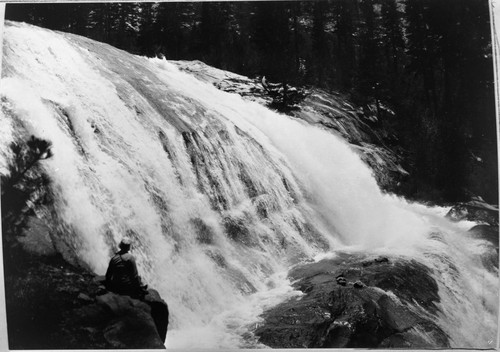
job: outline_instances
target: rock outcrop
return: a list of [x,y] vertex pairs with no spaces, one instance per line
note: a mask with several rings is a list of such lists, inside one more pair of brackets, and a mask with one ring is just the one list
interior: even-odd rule
[[254,332],[262,344],[275,348],[444,348],[449,347],[448,337],[428,316],[437,312],[436,304],[439,300],[437,283],[430,277],[428,268],[416,262],[401,259],[377,258],[370,258],[360,255],[341,253],[337,258],[304,265],[289,272],[295,287],[304,293],[299,299],[292,299],[273,308],[263,314],[263,322]]
[[454,221],[465,220],[480,222],[494,227],[498,227],[499,223],[499,211],[498,206],[494,206],[486,203],[480,198],[475,198],[471,200],[472,201],[457,204],[452,207],[446,216]]
[[4,248],[5,280],[8,336],[10,349],[106,349],[110,348],[131,349],[154,349],[165,348],[164,344],[168,326],[168,307],[156,290],[150,290],[143,301],[105,291],[100,284],[100,278],[84,268],[70,264],[59,255],[41,255],[28,252],[18,245]]
[[452,207],[446,216],[454,221],[466,220],[478,222],[478,225],[472,227],[467,233],[472,238],[484,240],[484,245],[483,252],[481,259],[485,268],[493,272],[498,271],[499,263],[499,215],[498,206],[491,205],[485,202],[481,198],[477,197],[466,203],[459,203]]
[[[157,349],[163,348],[168,324],[168,307],[156,291],[150,290],[148,300],[142,301],[109,292],[98,296],[87,305],[67,313],[66,325],[76,324],[87,331],[91,335],[102,335],[107,344],[112,348]],[[162,323],[157,325],[155,318]],[[101,336],[95,336],[92,338],[100,338]]]
[[168,328],[169,320],[169,312],[167,303],[163,300],[157,291],[152,289],[149,289],[147,294],[144,299],[144,302],[148,304],[151,309],[151,315],[155,324],[158,334],[160,338],[163,343],[166,341],[166,337]]

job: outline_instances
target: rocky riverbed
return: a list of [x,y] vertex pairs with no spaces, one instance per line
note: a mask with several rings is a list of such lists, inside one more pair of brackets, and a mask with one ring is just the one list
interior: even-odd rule
[[263,314],[264,323],[254,331],[262,343],[275,348],[422,348],[450,347],[445,333],[430,319],[421,314],[424,310],[429,314],[435,314],[439,300],[437,283],[430,277],[427,267],[414,261],[399,258],[377,257],[370,257],[363,254],[338,253],[337,257],[300,266],[291,271],[289,275],[294,282],[294,287],[303,292],[303,296],[283,303]]
[[[337,252],[334,258],[299,265],[288,273],[295,289],[302,291],[304,295],[284,302],[263,313],[261,324],[253,331],[262,343],[273,348],[450,348],[449,337],[434,321],[440,300],[437,284],[430,274],[430,269],[421,263],[399,257],[375,256],[362,253]],[[476,199],[470,202],[458,204],[451,208],[447,217],[455,221],[468,220],[478,222],[464,235],[485,240],[485,245],[489,250],[485,251],[481,258],[486,268],[495,273],[498,269],[498,208]]]

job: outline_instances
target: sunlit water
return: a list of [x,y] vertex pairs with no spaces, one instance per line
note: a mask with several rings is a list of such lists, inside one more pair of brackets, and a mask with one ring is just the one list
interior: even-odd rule
[[44,162],[44,168],[52,179],[58,218],[53,227],[62,248],[68,249],[100,274],[104,273],[110,255],[125,231],[134,230],[134,253],[144,280],[157,289],[169,304],[171,315],[167,344],[169,348],[213,348],[262,347],[248,334],[264,309],[300,293],[293,290],[286,277],[287,268],[301,261],[324,256],[335,250],[361,251],[414,258],[430,267],[439,286],[441,299],[439,317],[434,317],[456,347],[491,347],[496,344],[498,273],[484,268],[480,256],[487,249],[484,241],[469,239],[464,233],[474,224],[450,222],[443,217],[447,209],[424,207],[381,192],[367,167],[344,141],[328,132],[274,112],[197,80],[164,60],[137,57],[83,38],[11,23],[6,26],[3,75],[0,88],[4,115],[0,125],[0,172],[4,172],[9,159],[8,144],[28,133],[53,142],[54,157]]

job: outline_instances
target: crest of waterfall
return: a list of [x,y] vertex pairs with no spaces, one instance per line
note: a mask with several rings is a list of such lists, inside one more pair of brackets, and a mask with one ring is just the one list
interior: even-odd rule
[[292,265],[338,249],[376,252],[415,258],[431,268],[440,288],[442,315],[435,318],[458,347],[483,345],[496,338],[497,290],[498,273],[486,270],[478,258],[482,243],[463,235],[471,224],[450,222],[444,218],[443,210],[410,203],[380,191],[370,170],[342,139],[324,130],[273,112],[255,102],[245,101],[235,94],[226,93],[181,71],[165,60],[133,56],[110,46],[69,34],[57,33],[23,24],[8,22],[5,29],[4,58],[0,91],[2,99],[0,172],[4,172],[9,159],[8,145],[31,134],[52,141],[54,157],[44,162],[44,170],[53,181],[54,204],[50,224],[58,249],[68,257],[75,257],[100,274],[105,271],[110,255],[125,232],[131,231],[134,238],[133,250],[142,276],[152,286],[157,287],[171,308],[171,328],[167,342],[170,347],[247,347],[256,345],[245,333],[247,325],[255,321],[264,308],[299,293],[292,290],[286,278],[286,271]]

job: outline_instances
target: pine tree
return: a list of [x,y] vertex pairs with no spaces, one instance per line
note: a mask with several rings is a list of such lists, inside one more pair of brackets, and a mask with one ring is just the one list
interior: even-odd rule
[[336,38],[335,55],[335,61],[338,62],[338,68],[334,73],[333,81],[338,82],[337,85],[340,89],[350,92],[353,87],[353,78],[357,65],[355,44],[353,35],[355,32],[354,16],[356,11],[356,5],[355,1],[347,0],[340,0],[333,3],[334,21],[335,25],[334,32]]
[[272,80],[280,82],[285,82],[296,76],[297,73],[293,71],[294,64],[293,55],[290,55],[291,51],[291,41],[289,17],[290,8],[288,3],[283,2],[256,2],[255,16],[252,26],[252,38],[258,53],[259,62],[258,65],[261,69],[261,74],[265,75]]
[[327,37],[325,30],[326,22],[326,12],[328,3],[324,2],[315,2],[313,9],[313,20],[311,37],[312,43],[312,62],[315,79],[313,83],[319,86],[325,86],[330,70],[328,69],[331,64],[332,59],[329,51],[329,47]]
[[53,156],[50,142],[32,136],[26,143],[13,143],[11,147],[13,159],[9,167],[9,173],[1,176],[2,230],[4,239],[7,243],[12,240],[14,236],[19,236],[26,225],[28,219],[28,215],[35,208],[40,205],[49,203],[51,199],[48,189],[51,180],[44,174],[37,170],[38,163]]
[[402,14],[398,8],[398,3],[394,0],[380,0],[381,4],[381,23],[382,29],[381,38],[381,42],[384,47],[385,53],[385,59],[387,83],[389,87],[388,91],[392,93],[391,95],[397,94],[392,99],[393,104],[398,98],[400,79],[399,79],[404,61],[404,55],[405,45],[403,37],[403,29]]

